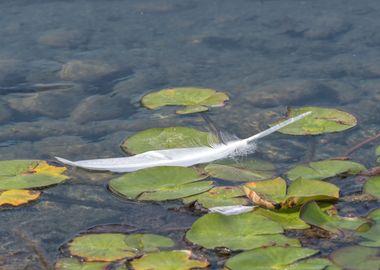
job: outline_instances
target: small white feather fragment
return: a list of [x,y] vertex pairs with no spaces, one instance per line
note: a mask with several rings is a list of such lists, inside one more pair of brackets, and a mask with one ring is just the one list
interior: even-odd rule
[[119,172],[118,173],[135,171],[146,168],[161,166],[178,166],[187,167],[199,164],[206,163],[225,158],[249,154],[255,150],[255,141],[268,135],[288,125],[297,121],[310,114],[312,112],[307,112],[284,121],[272,127],[246,139],[237,139],[226,143],[209,146],[182,148],[178,148],[150,151],[128,157],[97,159],[76,161],[72,161],[58,157],[55,158],[62,163],[65,164],[91,170]]
[[238,205],[236,206],[226,206],[209,208],[209,212],[213,213],[217,213],[228,216],[232,215],[236,215],[252,211],[255,207],[256,206],[250,206]]

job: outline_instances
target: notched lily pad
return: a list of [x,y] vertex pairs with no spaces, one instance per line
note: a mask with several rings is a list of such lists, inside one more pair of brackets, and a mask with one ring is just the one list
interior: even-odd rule
[[306,229],[310,227],[309,225],[302,220],[299,216],[299,209],[282,209],[276,210],[270,209],[266,209],[258,207],[253,211],[256,213],[264,216],[280,224],[283,228],[287,230],[294,229]]
[[109,189],[113,192],[124,197],[131,200],[152,201],[160,201],[177,199],[201,193],[207,191],[213,187],[213,181],[198,181],[207,177],[193,168],[177,167],[153,167],[126,174],[120,177],[113,179],[109,182]]
[[271,246],[275,245],[282,246],[299,246],[300,244],[297,239],[288,238],[281,234],[283,232],[283,228],[277,223],[263,216],[251,212],[237,215],[227,216],[216,213],[210,213],[203,216],[193,223],[192,227],[186,234],[186,239],[196,244],[209,249],[224,247],[233,250],[246,250],[266,246]]
[[363,165],[355,162],[342,160],[322,160],[324,161],[311,162],[307,164],[297,166],[288,171],[286,174],[289,179],[293,181],[299,178],[308,179],[321,180],[339,175],[354,175],[366,169]]
[[60,183],[68,178],[68,176],[62,174],[66,171],[66,167],[59,167],[48,164],[46,161],[40,160],[7,160],[3,161],[0,161],[0,190],[19,189],[41,188],[44,187]]
[[269,209],[282,209],[296,207],[301,205],[309,201],[316,200],[320,201],[329,200],[334,200],[339,198],[339,188],[333,184],[317,180],[310,180],[298,179],[291,183],[286,193],[286,181],[280,177],[279,178],[248,183],[244,185],[244,190],[247,196],[253,203]]
[[171,105],[180,105],[187,106],[183,109],[176,111],[177,114],[186,114],[198,112],[207,111],[209,107],[219,107],[224,106],[225,102],[229,100],[229,98],[226,94],[222,92],[218,92],[215,90],[207,88],[183,87],[175,88],[165,89],[145,95],[141,101],[143,106],[150,109],[156,109],[164,106]]
[[133,234],[129,235],[118,233],[103,233],[99,234],[87,234],[76,237],[68,243],[68,248],[71,255],[80,257],[87,261],[113,261],[125,258],[133,258],[144,252],[155,251],[162,247],[171,247],[175,244],[171,239],[163,236],[151,234]]
[[354,116],[346,112],[339,110],[330,108],[312,107],[303,107],[299,108],[291,108],[288,110],[287,119],[291,118],[306,112],[310,111],[313,113],[294,123],[279,130],[279,132],[286,134],[295,135],[315,135],[325,133],[337,132],[349,129],[357,125],[357,121]]
[[204,169],[209,175],[213,177],[231,181],[239,181],[243,182],[267,179],[275,174],[275,168],[271,163],[263,161],[257,160],[248,160],[246,161],[242,161],[238,163],[228,162],[222,162],[212,163],[204,167]]
[[206,209],[210,208],[223,206],[244,205],[250,204],[245,195],[242,189],[238,186],[219,186],[211,189],[206,192],[200,194],[187,197],[182,200],[186,204],[196,202]]
[[41,192],[33,190],[19,190],[11,189],[13,190],[0,191],[0,206],[8,205],[15,206],[19,206],[35,200],[39,198]]
[[330,256],[331,260],[337,265],[343,269],[358,270],[370,270],[379,269],[380,263],[380,256],[379,249],[359,246],[348,246],[350,247],[345,247],[337,250],[333,252]]
[[153,150],[176,148],[182,148],[202,146],[206,146],[219,143],[218,139],[214,134],[197,130],[192,128],[184,127],[169,127],[167,128],[153,128],[142,131],[126,139],[121,146],[123,150],[131,154],[137,154]]
[[363,191],[369,194],[378,199],[380,199],[380,176],[376,176],[374,177],[370,177],[364,185]]
[[206,268],[209,264],[207,260],[203,260],[191,258],[192,256],[192,252],[187,250],[176,250],[174,251],[164,251],[147,254],[140,258],[132,261],[131,264],[134,270],[188,270],[196,268]]
[[64,258],[57,261],[54,269],[59,270],[105,270],[106,268],[109,264],[108,262],[82,262],[77,259],[71,258]]
[[269,247],[265,248],[259,248],[244,252],[237,255],[227,260],[226,265],[226,269],[233,270],[246,270],[279,269],[291,269],[292,265],[300,260],[311,256],[317,253],[319,251],[311,249],[298,247]]
[[308,224],[316,226],[333,233],[338,234],[343,234],[345,230],[354,231],[366,231],[370,228],[371,224],[368,220],[360,218],[352,217],[348,217],[330,216],[323,212],[317,204],[317,203],[313,201],[307,203],[301,208],[300,217],[303,220]]

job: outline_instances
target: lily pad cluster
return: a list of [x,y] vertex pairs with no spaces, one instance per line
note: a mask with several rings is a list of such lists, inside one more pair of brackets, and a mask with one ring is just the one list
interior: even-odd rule
[[40,160],[6,160],[4,161],[0,161],[0,205],[4,205],[19,206],[38,199],[41,193],[40,191],[32,190],[38,188],[38,189],[61,183],[69,177],[63,174],[67,168],[63,167],[59,167],[48,164],[46,161]]
[[192,252],[188,250],[178,250],[162,251],[162,249],[167,249],[171,248],[176,244],[169,238],[164,236],[152,234],[143,234],[105,233],[88,233],[76,237],[69,242],[66,247],[68,254],[79,259],[69,258],[63,258],[57,261],[55,268],[59,270],[92,269],[105,269],[108,267],[114,267],[111,269],[128,270],[126,264],[132,265],[134,269],[154,269],[161,270],[168,269],[189,270],[195,267],[200,268],[204,268],[209,265],[208,260],[193,258]]

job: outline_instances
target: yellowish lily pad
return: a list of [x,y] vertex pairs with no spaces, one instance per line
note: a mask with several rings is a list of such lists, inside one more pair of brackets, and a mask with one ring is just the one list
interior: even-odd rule
[[33,190],[17,190],[14,189],[10,190],[0,191],[0,206],[7,205],[17,206],[22,205],[35,200],[39,198],[41,192]]

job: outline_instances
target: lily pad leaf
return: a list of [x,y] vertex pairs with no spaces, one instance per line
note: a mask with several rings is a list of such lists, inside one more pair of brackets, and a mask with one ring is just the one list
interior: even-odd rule
[[186,250],[177,250],[173,251],[164,251],[152,253],[147,254],[140,258],[133,260],[131,264],[135,270],[189,270],[195,268],[206,268],[209,264],[207,260],[203,260],[195,259],[191,258],[193,252]]
[[330,256],[331,259],[335,264],[344,269],[357,270],[370,270],[379,269],[380,264],[380,260],[379,249],[375,248],[366,247],[360,246],[348,246],[350,247],[345,247],[337,250],[333,252]]
[[[359,218],[353,217],[347,218],[349,217],[330,216],[324,213],[317,204],[316,202],[312,201],[302,206],[300,214],[301,219],[307,223],[321,228],[330,232],[337,234],[342,234],[344,230],[357,231],[361,231],[364,227],[367,231],[371,225],[367,220]],[[369,226],[362,226],[367,225]]]
[[264,216],[280,224],[283,228],[287,230],[294,229],[306,229],[310,227],[309,225],[302,220],[299,216],[299,209],[282,209],[276,210],[270,209],[266,209],[258,207],[253,211],[257,214],[263,215]]
[[238,163],[226,162],[222,162],[214,163],[207,165],[204,169],[209,175],[213,177],[231,181],[239,181],[243,182],[267,179],[275,174],[275,168],[271,163],[263,161],[257,160],[248,160],[246,161],[242,161]]
[[293,182],[289,186],[286,198],[282,205],[283,208],[289,208],[301,205],[309,201],[318,201],[335,200],[339,198],[339,188],[335,185],[327,182],[316,180],[310,180],[298,179]]
[[179,88],[175,88],[165,89],[145,95],[142,99],[142,105],[147,108],[152,109],[156,109],[164,106],[171,105],[182,105],[186,106],[184,109],[175,111],[179,114],[185,114],[204,111],[208,110],[208,107],[219,107],[224,106],[225,102],[229,100],[229,98],[226,94],[222,92],[218,92],[215,90],[207,88],[183,87]]
[[59,270],[105,270],[106,268],[109,264],[108,262],[82,262],[77,259],[71,258],[64,258],[57,261],[54,269]]
[[368,218],[371,218],[374,222],[374,223],[370,229],[366,232],[362,233],[357,233],[362,237],[366,239],[366,241],[359,242],[359,244],[363,246],[374,247],[380,247],[380,208],[371,212],[368,216]]
[[319,251],[311,249],[298,247],[269,247],[265,248],[259,248],[248,251],[243,252],[227,260],[226,264],[226,268],[232,270],[246,270],[279,269],[291,269],[291,265],[302,259],[309,257],[317,253]]
[[68,248],[71,255],[78,256],[87,261],[113,261],[125,258],[133,258],[136,256],[141,255],[142,252],[155,251],[160,247],[172,247],[175,243],[169,238],[152,234],[133,234],[129,235],[118,233],[101,233],[99,234],[87,234],[76,237],[68,244]]
[[280,177],[278,177],[273,179],[261,181],[257,181],[246,183],[244,186],[244,190],[248,198],[256,204],[262,206],[266,208],[272,208],[270,209],[278,208],[278,204],[282,202],[285,198],[286,194],[286,181]]
[[246,197],[241,187],[235,186],[219,186],[211,189],[206,192],[200,194],[187,197],[182,200],[186,204],[196,202],[205,208],[210,208],[224,206],[245,205],[250,204]]
[[22,205],[35,200],[39,198],[41,192],[33,190],[19,190],[11,189],[13,190],[0,191],[0,206],[7,205],[17,206]]
[[192,128],[184,127],[170,127],[166,128],[150,128],[137,133],[126,139],[121,146],[123,150],[131,154],[137,154],[153,150],[194,147],[201,146],[207,146],[219,143],[218,138],[214,134],[197,130]]
[[380,176],[376,176],[374,177],[370,177],[364,185],[363,191],[367,193],[378,199],[380,199]]
[[125,174],[122,176],[112,179],[109,183],[109,189],[113,192],[124,197],[131,200],[152,201],[160,201],[177,199],[201,193],[207,191],[213,187],[213,181],[200,181],[208,176],[203,175],[194,168],[178,167],[172,167],[157,167],[140,170],[132,173]]
[[44,187],[60,183],[69,177],[61,174],[67,169],[64,167],[60,167],[49,165],[46,161],[40,160],[6,160],[4,161],[0,161],[0,190],[19,189],[41,188]]
[[299,165],[293,168],[287,172],[287,177],[293,181],[299,178],[308,179],[321,180],[343,174],[354,175],[366,169],[364,166],[358,163],[349,161],[341,160],[325,160],[321,161],[313,162],[303,165]]
[[300,245],[299,240],[288,238],[282,235],[283,229],[279,224],[263,216],[249,212],[243,214],[228,216],[216,213],[210,213],[203,216],[193,223],[192,227],[186,234],[186,239],[196,244],[209,249],[224,247],[233,250],[246,250],[266,246],[280,245],[298,246]]
[[346,130],[353,127],[357,125],[357,119],[352,115],[346,112],[339,110],[330,108],[312,107],[303,107],[299,108],[289,108],[287,118],[291,118],[306,112],[311,111],[312,113],[299,121],[283,128],[278,131],[285,134],[296,135],[314,135],[326,133],[337,132]]
[[329,260],[324,258],[312,258],[306,260],[289,265],[285,268],[288,270],[327,270],[326,267],[329,266],[334,267],[333,263]]

